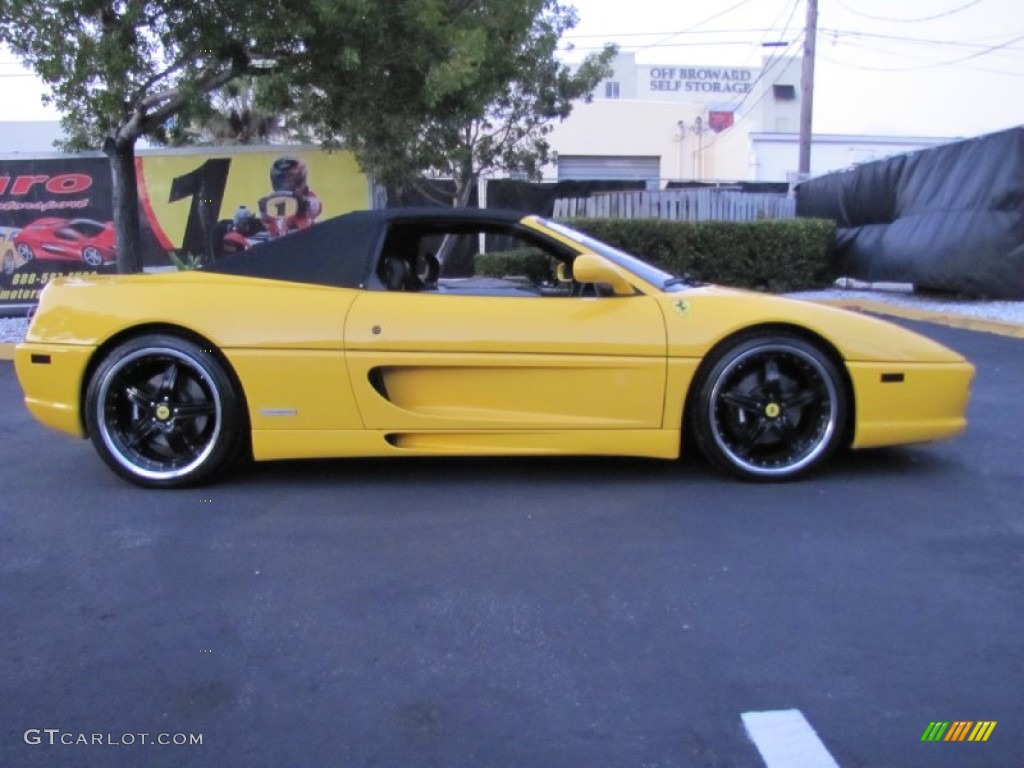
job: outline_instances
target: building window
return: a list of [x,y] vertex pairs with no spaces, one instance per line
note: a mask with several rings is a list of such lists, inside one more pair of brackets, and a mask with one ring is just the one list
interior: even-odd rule
[[605,99],[616,99],[620,98],[620,84],[616,81],[605,81]]
[[773,87],[773,93],[775,101],[791,101],[796,99],[796,91],[794,85],[789,85],[775,84]]

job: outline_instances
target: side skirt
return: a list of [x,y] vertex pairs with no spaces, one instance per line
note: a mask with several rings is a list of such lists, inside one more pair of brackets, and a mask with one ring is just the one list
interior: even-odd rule
[[257,461],[278,459],[450,455],[614,455],[674,459],[680,454],[680,431],[676,430],[455,431],[409,432],[358,430],[255,430],[252,435],[253,456]]

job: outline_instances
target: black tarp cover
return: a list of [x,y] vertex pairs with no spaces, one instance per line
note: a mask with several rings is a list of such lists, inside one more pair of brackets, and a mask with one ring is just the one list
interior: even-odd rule
[[872,281],[910,282],[918,287],[1000,299],[1024,299],[1024,127],[1019,127],[858,166],[853,170],[825,175],[800,184],[797,189],[797,216],[834,219],[838,226],[836,257],[841,275]]

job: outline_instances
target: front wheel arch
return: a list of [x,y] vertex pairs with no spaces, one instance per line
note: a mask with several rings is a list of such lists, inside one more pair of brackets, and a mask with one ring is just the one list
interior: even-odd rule
[[701,454],[695,430],[696,426],[693,416],[701,384],[724,351],[743,343],[749,338],[776,334],[793,337],[816,348],[834,366],[846,405],[844,421],[838,425],[840,429],[835,452],[846,451],[852,444],[855,432],[857,404],[852,381],[843,356],[832,342],[815,331],[802,326],[783,323],[767,323],[741,329],[718,340],[704,356],[688,387],[683,407],[682,439],[681,454],[690,457]]

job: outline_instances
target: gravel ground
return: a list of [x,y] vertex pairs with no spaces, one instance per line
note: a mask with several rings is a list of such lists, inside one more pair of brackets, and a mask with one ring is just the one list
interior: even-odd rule
[[[840,286],[849,285],[853,287],[838,287],[826,290],[794,293],[789,295],[803,299],[826,299],[865,300],[897,305],[926,312],[943,313],[1020,324],[1024,325],[1024,301],[984,301],[913,294],[911,286],[902,284],[862,284],[851,281],[841,281]],[[20,342],[24,337],[28,321],[23,318],[0,318],[0,343]]]
[[27,326],[27,320],[24,318],[0,318],[0,343],[15,343],[23,340]]
[[864,300],[896,305],[925,312],[940,313],[1011,323],[1024,324],[1024,301],[984,301],[914,293],[911,285],[887,283],[869,284],[842,278],[833,289],[793,293],[793,298],[812,299]]

